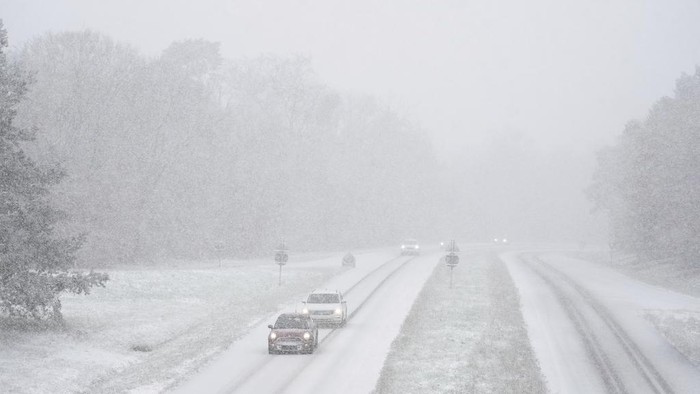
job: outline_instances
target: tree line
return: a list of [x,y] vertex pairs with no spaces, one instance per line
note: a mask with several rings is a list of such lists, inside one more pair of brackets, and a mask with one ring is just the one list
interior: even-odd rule
[[217,43],[194,39],[173,43],[157,57],[149,57],[100,33],[85,31],[46,34],[33,40],[12,54],[18,65],[35,79],[18,109],[17,123],[40,130],[26,151],[41,164],[62,166],[67,175],[48,198],[68,217],[55,228],[60,235],[85,234],[85,243],[78,253],[79,261],[104,264],[131,263],[167,258],[239,257],[267,253],[282,240],[297,250],[370,246],[398,242],[409,231],[421,232],[430,227],[435,215],[428,191],[435,189],[436,158],[423,131],[371,96],[350,96],[324,85],[315,74],[308,58],[267,56],[255,58],[223,59]]
[[681,76],[677,81],[674,96],[661,98],[652,108],[645,120],[629,122],[615,145],[598,152],[598,163],[593,182],[588,191],[591,198],[608,217],[610,224],[610,244],[612,249],[632,253],[640,259],[651,260],[668,260],[678,262],[696,264],[700,255],[700,67],[694,74]]

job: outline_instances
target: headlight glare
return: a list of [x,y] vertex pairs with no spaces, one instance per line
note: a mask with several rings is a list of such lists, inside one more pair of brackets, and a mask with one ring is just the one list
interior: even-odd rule
[[334,313],[337,315],[339,315],[343,312],[342,311],[340,308],[336,308],[338,309],[335,309]]
[[303,314],[308,314],[309,312],[308,308],[303,308],[302,311]]
[[309,332],[305,332],[303,336],[303,337],[305,340],[309,340],[311,337],[310,333]]
[[275,340],[277,336],[278,335],[274,332],[271,332],[270,334],[270,338],[271,340]]

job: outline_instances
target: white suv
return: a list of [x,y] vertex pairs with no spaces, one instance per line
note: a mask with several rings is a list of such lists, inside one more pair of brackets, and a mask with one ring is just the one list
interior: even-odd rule
[[302,314],[307,314],[318,324],[330,323],[341,326],[344,325],[347,319],[347,306],[341,292],[337,290],[332,290],[322,289],[311,292],[305,301],[301,301],[305,304],[302,309]]

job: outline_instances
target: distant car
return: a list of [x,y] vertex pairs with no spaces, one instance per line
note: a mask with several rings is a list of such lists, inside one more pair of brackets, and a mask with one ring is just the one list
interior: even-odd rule
[[304,305],[302,309],[302,314],[309,316],[318,324],[329,324],[341,326],[345,324],[347,320],[347,305],[340,291],[336,290],[331,290],[324,289],[320,290],[315,290],[309,294],[306,300],[302,301]]
[[354,255],[350,252],[348,252],[343,258],[341,263],[343,267],[353,267],[353,269],[356,265],[356,259]]
[[494,243],[501,244],[507,244],[509,242],[507,238],[503,237],[505,238],[494,238],[493,241]]
[[420,247],[417,240],[413,239],[407,239],[402,243],[401,248],[401,255],[419,255],[420,253]]
[[268,354],[291,353],[303,353],[310,354],[314,352],[318,345],[318,329],[316,324],[308,315],[295,313],[284,313],[279,316],[274,325],[268,325],[271,331],[268,336]]

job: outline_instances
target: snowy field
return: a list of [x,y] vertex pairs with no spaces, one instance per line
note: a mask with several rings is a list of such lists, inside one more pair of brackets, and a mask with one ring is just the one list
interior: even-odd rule
[[449,289],[449,269],[443,264],[439,264],[426,284],[403,325],[401,333],[392,344],[391,351],[386,360],[375,391],[382,393],[408,393],[429,392],[452,393],[539,393],[546,390],[530,345],[520,312],[519,298],[503,262],[488,254],[483,253],[476,255],[465,255],[454,271],[453,289]]
[[[137,387],[146,392],[159,392],[193,371],[271,313],[278,310],[279,304],[290,299],[300,299],[307,292],[340,272],[347,271],[340,264],[342,253],[329,253],[325,255],[293,257],[283,270],[283,286],[278,287],[278,268],[270,261],[224,261],[221,269],[216,261],[206,266],[161,267],[149,269],[118,269],[109,272],[111,280],[104,289],[96,289],[90,296],[63,296],[63,311],[67,326],[65,331],[29,333],[5,332],[0,338],[0,387],[2,392],[58,393],[75,392],[127,392]],[[358,265],[366,258],[382,252],[357,253]]]
[[569,254],[580,259],[599,263],[615,269],[625,274],[648,283],[671,289],[698,297],[700,297],[700,268],[696,265],[680,265],[671,259],[667,260],[658,260],[654,261],[638,260],[631,256],[613,252],[612,259],[609,251],[605,250],[587,250]]

